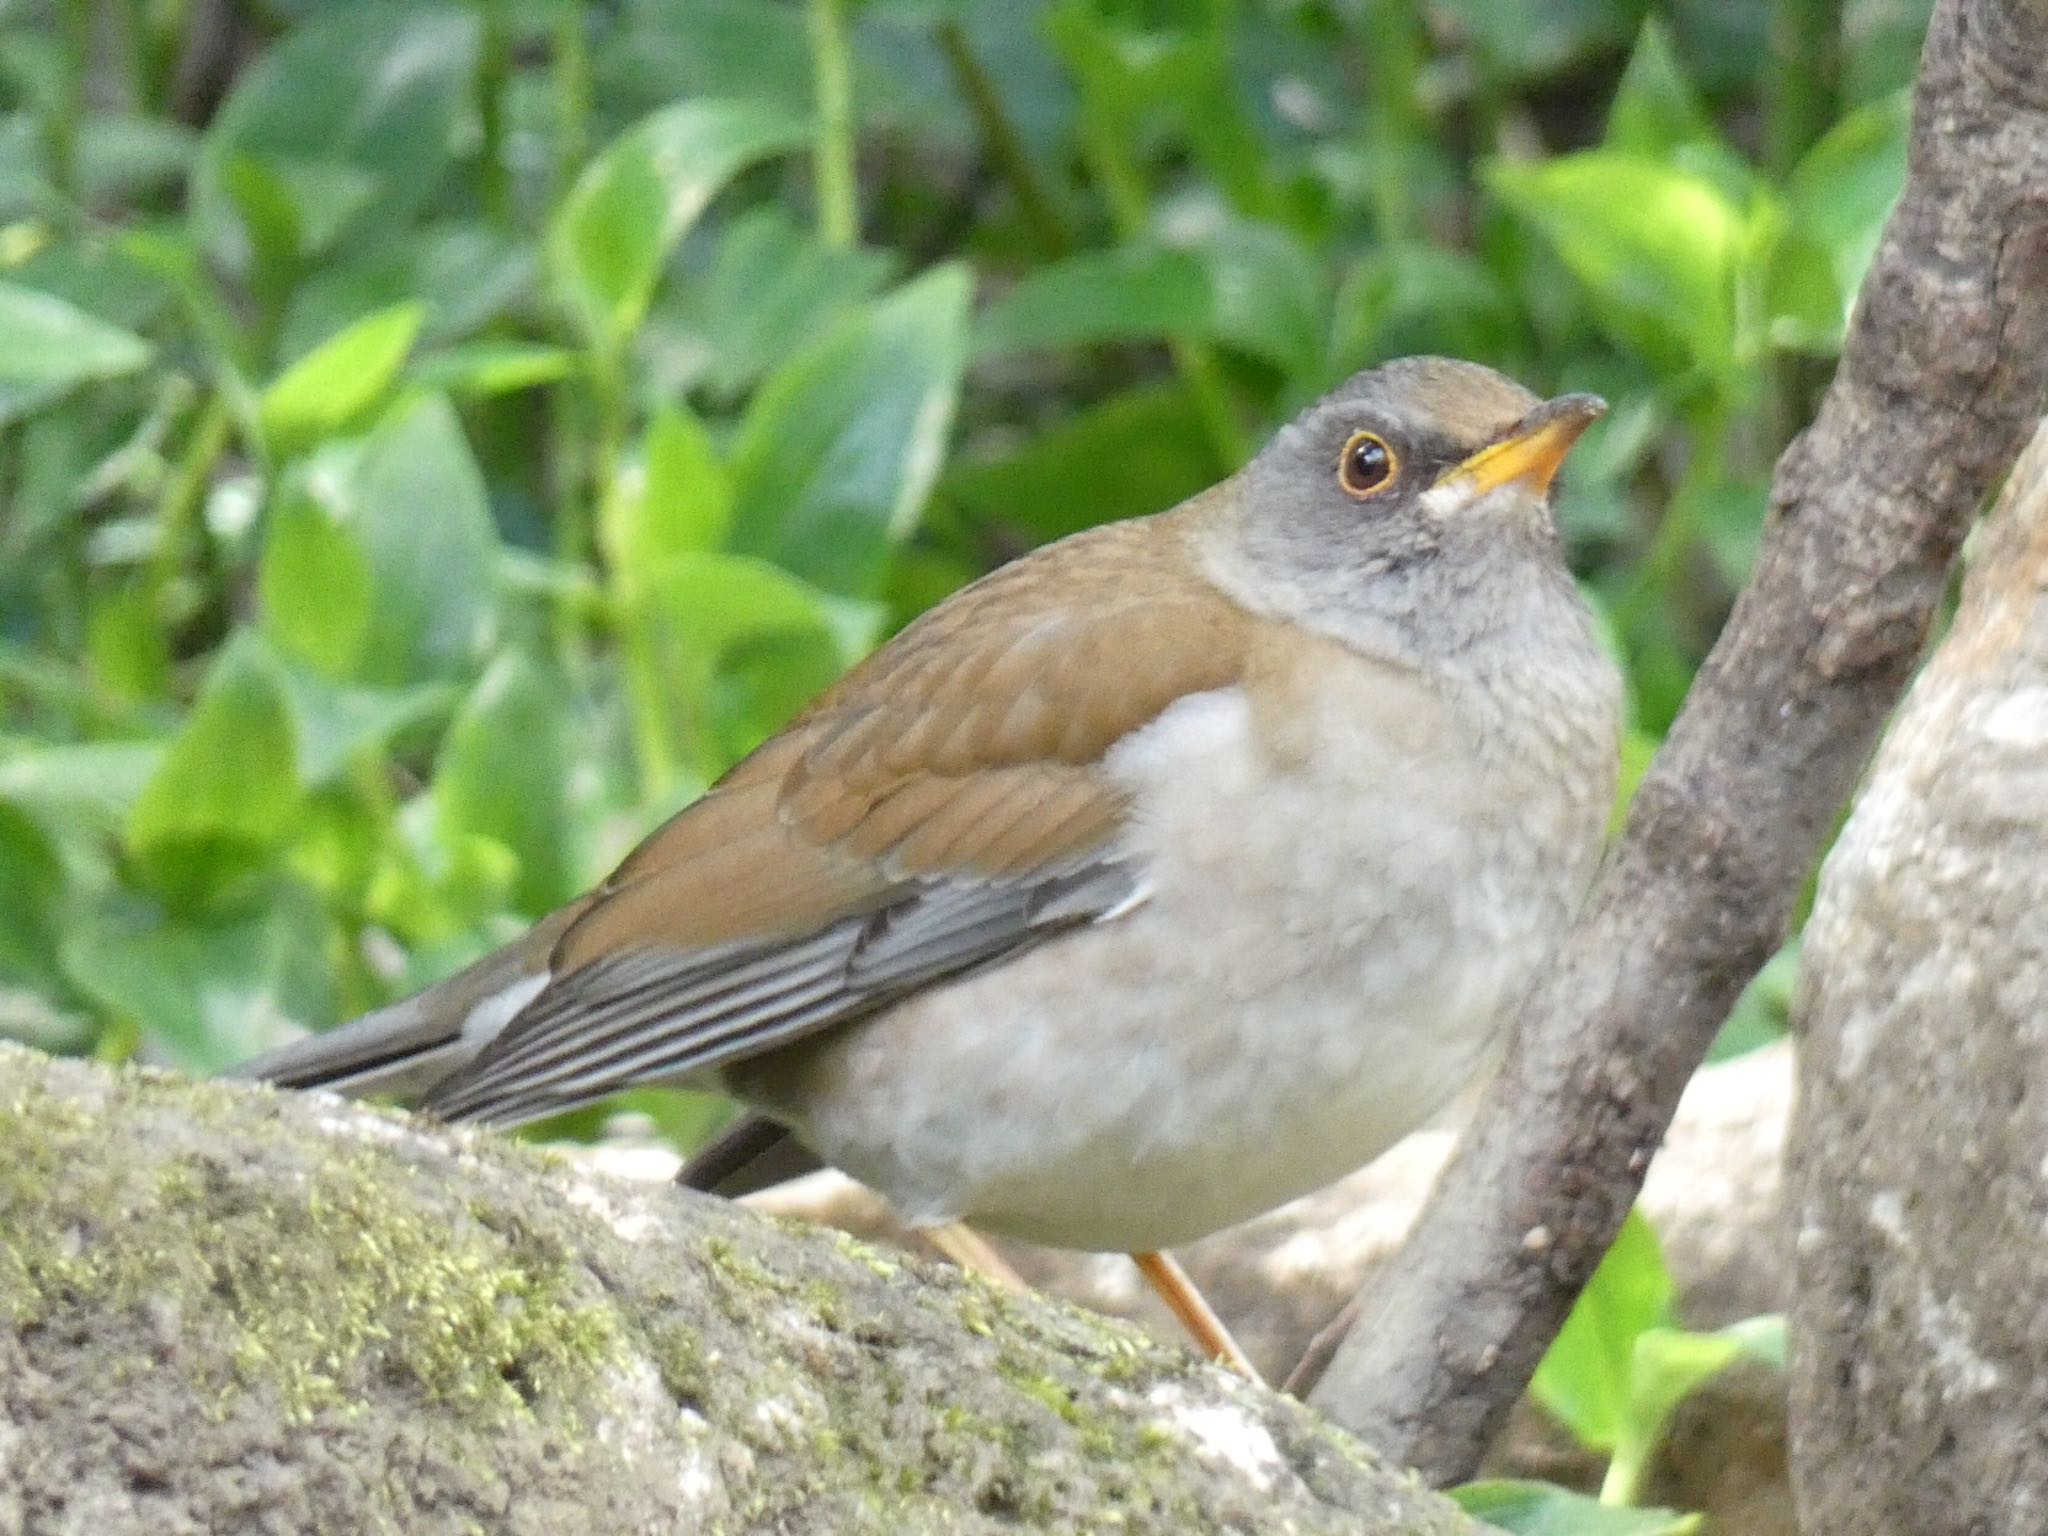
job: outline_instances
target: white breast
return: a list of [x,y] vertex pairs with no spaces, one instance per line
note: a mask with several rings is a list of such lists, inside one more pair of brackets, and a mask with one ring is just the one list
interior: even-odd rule
[[[1361,1165],[1428,1118],[1468,1080],[1583,890],[1606,804],[1597,783],[1546,804],[1510,803],[1440,696],[1398,674],[1357,661],[1320,680],[1295,740],[1277,758],[1246,694],[1234,689],[1188,697],[1115,749],[1106,767],[1131,788],[1138,811],[1130,838],[1143,892],[1121,915],[916,999],[849,1034],[835,1050],[837,1092],[809,1105],[803,1131],[819,1151],[888,1193],[914,1222],[967,1219],[992,1230],[1064,1246],[1132,1251],[1174,1245],[1284,1202]],[[1545,858],[1562,816],[1582,857]]]

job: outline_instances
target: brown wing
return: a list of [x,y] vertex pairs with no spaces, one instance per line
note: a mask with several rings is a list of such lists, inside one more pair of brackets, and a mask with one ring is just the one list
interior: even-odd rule
[[1118,848],[1125,798],[1101,766],[1107,749],[1183,696],[1236,683],[1250,642],[1250,617],[1188,570],[1175,525],[1118,524],[1053,546],[975,583],[911,627],[633,852],[554,947],[550,985],[477,1059],[434,1091],[427,1105],[450,1118],[533,1119],[639,1084],[701,1073],[873,1011],[917,988],[1036,943],[1129,901],[1141,879]]

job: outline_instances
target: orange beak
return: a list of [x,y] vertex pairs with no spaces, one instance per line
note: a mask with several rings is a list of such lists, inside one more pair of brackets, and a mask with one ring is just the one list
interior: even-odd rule
[[1526,415],[1506,437],[1482,449],[1444,474],[1438,483],[1469,482],[1475,498],[1510,484],[1522,484],[1538,495],[1546,494],[1572,447],[1590,424],[1606,412],[1606,402],[1593,394],[1573,393],[1547,401]]

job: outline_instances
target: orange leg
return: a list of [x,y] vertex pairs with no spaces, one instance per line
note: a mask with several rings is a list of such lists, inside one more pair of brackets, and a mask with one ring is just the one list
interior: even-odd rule
[[1131,1255],[1136,1265],[1205,1354],[1230,1366],[1253,1381],[1261,1380],[1259,1373],[1177,1261],[1164,1252],[1142,1252]]
[[953,1222],[922,1230],[921,1234],[932,1247],[960,1268],[981,1273],[1010,1288],[1023,1291],[1030,1287],[987,1240],[964,1223]]

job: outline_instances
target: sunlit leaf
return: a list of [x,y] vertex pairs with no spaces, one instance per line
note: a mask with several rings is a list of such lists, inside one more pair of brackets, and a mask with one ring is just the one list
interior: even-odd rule
[[559,381],[573,373],[577,356],[565,348],[540,343],[479,341],[453,346],[418,359],[409,370],[409,379],[426,389],[475,398],[522,392]]
[[1636,1340],[1648,1330],[1669,1323],[1675,1291],[1654,1232],[1639,1212],[1631,1212],[1535,1374],[1531,1389],[1536,1399],[1590,1449],[1611,1451],[1626,1432]]
[[762,102],[692,100],[658,111],[625,132],[584,169],[557,214],[549,234],[550,257],[559,286],[583,325],[602,344],[615,346],[639,326],[666,258],[716,193],[733,175],[755,161],[806,145],[810,132],[802,119]]
[[314,499],[289,488],[278,499],[267,519],[258,583],[264,626],[280,649],[333,676],[348,676],[360,656],[371,619],[374,598],[369,560],[354,532]]
[[734,493],[732,541],[735,550],[768,558],[828,591],[865,596],[877,591],[888,550],[909,531],[938,472],[956,404],[965,351],[969,279],[962,267],[936,268],[854,315],[772,375],[762,386],[742,423],[731,458]]
[[266,440],[275,456],[285,457],[356,420],[381,399],[398,374],[418,335],[426,311],[419,303],[404,303],[370,314],[328,338],[283,371],[261,397],[261,421]]
[[1714,375],[1726,372],[1735,360],[1735,292],[1737,265],[1746,232],[1743,216],[1714,181],[1672,164],[1611,151],[1588,151],[1539,162],[1495,160],[1486,170],[1487,185],[1514,211],[1543,232],[1591,295],[1595,314],[1617,337],[1675,376],[1697,366]]
[[560,687],[523,657],[514,652],[499,659],[486,673],[452,720],[437,763],[433,787],[434,803],[445,833],[489,838],[509,849],[519,863],[514,896],[521,911],[537,916],[572,896],[575,872],[567,802],[567,783],[572,759],[569,715]]
[[[1786,195],[1792,239],[1782,246],[1772,274],[1776,292],[1810,291],[1813,282],[1799,273],[1800,263],[1812,267],[1817,252],[1833,282],[1835,309],[1815,341],[1825,349],[1837,344],[1880,237],[1884,223],[1904,184],[1911,105],[1902,91],[1856,111],[1835,124],[1803,158],[1793,172]],[[1806,311],[1782,296],[1777,303],[1780,312],[1800,315]]]
[[495,631],[498,611],[495,570],[498,542],[480,473],[452,408],[440,397],[426,395],[383,423],[355,450],[310,462],[304,485],[351,534],[367,560],[371,578],[371,615],[354,670],[363,681],[393,684],[464,672],[481,657]]
[[128,843],[135,860],[156,887],[184,906],[197,906],[229,890],[262,867],[288,837],[300,795],[292,724],[276,669],[256,643],[230,643],[216,659],[193,709],[135,806],[128,823]]
[[701,420],[680,405],[662,408],[649,425],[637,457],[618,478],[600,511],[599,530],[608,564],[624,584],[636,587],[673,555],[714,550],[722,543],[731,519],[732,492],[729,475]]

